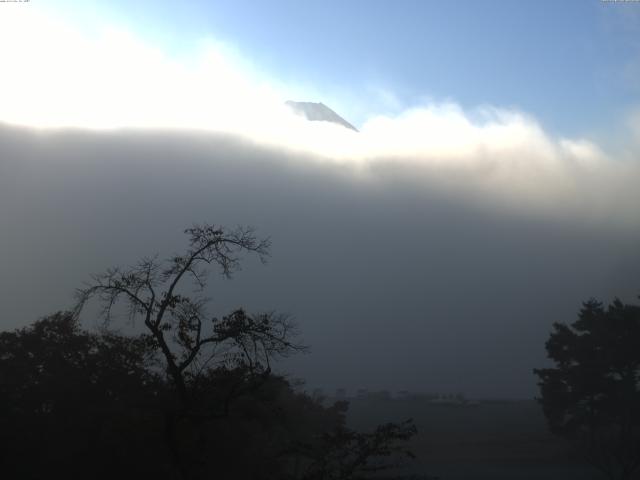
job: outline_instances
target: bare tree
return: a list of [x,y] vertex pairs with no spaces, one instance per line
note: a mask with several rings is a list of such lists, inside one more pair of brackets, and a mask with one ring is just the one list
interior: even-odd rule
[[[74,312],[77,316],[90,299],[97,298],[102,304],[101,315],[106,325],[111,323],[115,306],[120,300],[126,305],[129,319],[141,318],[165,360],[167,373],[183,401],[187,401],[185,375],[205,368],[218,353],[225,351],[227,360],[231,357],[224,345],[235,348],[234,360],[254,372],[270,370],[270,359],[304,349],[290,340],[295,333],[293,324],[287,316],[270,313],[251,315],[240,309],[221,319],[208,316],[206,309],[209,298],[200,296],[207,286],[209,266],[217,266],[228,279],[240,266],[240,256],[243,252],[257,254],[264,263],[270,246],[270,239],[257,239],[252,228],[239,227],[233,230],[206,224],[192,226],[184,231],[189,237],[189,247],[183,255],[177,255],[160,262],[158,256],[142,258],[136,265],[125,269],[113,268],[92,277],[92,281],[76,292],[77,302]],[[187,278],[192,281],[191,293],[184,291]]]
[[270,240],[256,238],[253,228],[238,227],[232,230],[204,223],[185,230],[189,238],[189,246],[185,253],[160,261],[157,256],[143,258],[136,264],[127,268],[113,268],[92,277],[91,281],[77,291],[77,302],[74,313],[77,317],[91,299],[96,299],[102,304],[101,315],[106,326],[111,325],[118,303],[125,306],[130,320],[142,319],[149,339],[161,355],[169,382],[173,385],[175,396],[171,409],[167,411],[167,439],[181,478],[193,477],[184,460],[176,431],[182,420],[201,422],[228,413],[229,400],[238,392],[237,383],[229,388],[222,413],[213,413],[209,405],[196,405],[195,397],[203,385],[209,385],[212,371],[233,372],[240,384],[245,384],[247,378],[265,377],[271,372],[270,359],[299,351],[306,348],[291,341],[296,332],[290,317],[273,313],[251,315],[240,309],[220,318],[209,316],[206,309],[209,299],[204,295],[211,267],[218,267],[224,277],[230,278],[240,267],[242,253],[254,253],[264,262],[268,254]]

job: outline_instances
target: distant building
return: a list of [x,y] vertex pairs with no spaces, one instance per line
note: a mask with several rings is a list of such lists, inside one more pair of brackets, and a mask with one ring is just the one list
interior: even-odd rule
[[391,400],[391,395],[389,391],[387,390],[382,390],[380,391],[372,392],[367,395],[368,398],[376,399],[381,400]]
[[411,396],[411,392],[407,390],[400,390],[396,392],[396,397],[399,399],[405,399],[410,397]]

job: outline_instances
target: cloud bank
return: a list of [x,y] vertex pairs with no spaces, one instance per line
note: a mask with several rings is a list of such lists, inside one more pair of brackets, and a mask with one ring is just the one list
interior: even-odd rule
[[0,277],[3,328],[29,323],[39,316],[71,306],[73,290],[94,273],[115,265],[129,265],[145,254],[171,255],[185,248],[181,231],[193,222],[208,221],[226,225],[249,224],[273,241],[272,257],[266,268],[250,258],[233,281],[213,281],[211,313],[218,315],[242,305],[251,310],[277,310],[293,314],[299,320],[304,340],[312,346],[312,354],[292,359],[282,367],[314,385],[330,388],[382,388],[449,392],[464,391],[473,396],[533,396],[536,388],[530,369],[544,364],[544,342],[553,321],[572,321],[581,301],[593,295],[606,299],[618,294],[629,301],[638,291],[640,228],[635,223],[534,214],[512,206],[503,208],[472,200],[465,190],[451,187],[425,188],[419,169],[406,167],[400,175],[395,167],[374,170],[366,182],[340,164],[320,161],[313,155],[253,144],[235,136],[207,132],[43,130],[0,127],[0,261],[6,274]]
[[[32,8],[11,8],[0,19],[0,59],[7,73],[0,91],[0,121],[12,124],[43,127],[180,129],[230,133],[262,145],[311,154],[314,161],[339,163],[363,180],[376,181],[376,172],[393,168],[408,180],[422,182],[425,188],[450,188],[452,184],[467,195],[494,204],[550,214],[567,213],[589,217],[614,215],[621,223],[636,222],[635,207],[640,199],[631,185],[640,172],[637,160],[638,146],[634,144],[629,158],[614,158],[595,143],[583,138],[557,138],[545,131],[531,116],[517,110],[485,106],[468,111],[451,102],[421,104],[392,115],[371,113],[357,134],[333,124],[311,123],[291,113],[283,103],[293,95],[305,95],[300,87],[286,85],[260,72],[228,46],[205,38],[191,53],[173,57],[128,32],[107,25],[89,33]],[[293,98],[300,100],[323,100],[312,98]]]
[[[273,239],[273,258],[266,269],[250,261],[233,282],[217,282],[213,292],[215,314],[243,305],[251,309],[274,309],[294,313],[314,354],[292,360],[285,368],[314,385],[465,392],[481,396],[532,396],[536,391],[531,369],[544,363],[544,343],[552,321],[571,321],[580,302],[590,296],[634,298],[640,271],[640,243],[638,142],[630,139],[613,155],[586,138],[556,138],[525,112],[487,106],[466,110],[452,102],[428,102],[393,115],[372,113],[356,133],[335,125],[304,121],[283,106],[285,99],[324,100],[298,97],[304,91],[272,81],[210,40],[190,57],[173,58],[128,33],[112,29],[86,34],[28,8],[0,17],[0,62],[8,73],[0,93],[0,261],[7,274],[0,278],[1,325],[9,328],[70,305],[72,290],[91,274],[154,252],[169,255],[183,248],[181,231],[193,222],[208,221],[229,225],[250,224]],[[632,115],[629,131],[640,125]]]

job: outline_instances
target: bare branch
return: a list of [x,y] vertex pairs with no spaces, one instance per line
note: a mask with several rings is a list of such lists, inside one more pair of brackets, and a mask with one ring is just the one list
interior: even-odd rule
[[254,371],[269,371],[271,358],[305,350],[303,346],[292,343],[291,339],[295,334],[295,328],[288,317],[273,314],[249,315],[240,309],[221,319],[207,320],[206,309],[208,299],[185,294],[184,278],[189,278],[200,292],[206,288],[210,266],[216,266],[224,277],[230,278],[240,267],[241,256],[245,253],[255,253],[265,263],[270,246],[270,239],[257,239],[252,227],[238,227],[232,230],[210,224],[196,224],[185,230],[190,245],[184,254],[172,256],[163,262],[158,261],[158,256],[142,258],[137,264],[125,269],[113,268],[93,277],[86,287],[76,291],[76,317],[91,299],[97,299],[102,305],[101,315],[106,326],[112,322],[115,306],[120,300],[127,309],[130,322],[142,315],[146,327],[165,358],[167,373],[174,381],[178,389],[186,395],[185,372],[203,369],[215,359],[216,352],[222,354],[229,368],[235,368],[245,363]]

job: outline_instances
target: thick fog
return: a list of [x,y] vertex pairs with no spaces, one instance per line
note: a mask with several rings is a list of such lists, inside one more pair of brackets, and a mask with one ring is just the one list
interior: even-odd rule
[[4,274],[0,278],[1,325],[5,329],[27,324],[46,314],[72,306],[74,289],[106,267],[131,264],[143,255],[177,253],[187,246],[182,230],[195,222],[255,226],[259,235],[271,237],[273,245],[267,266],[250,257],[230,282],[216,275],[210,286],[211,313],[219,315],[241,305],[252,311],[275,310],[295,316],[310,353],[284,360],[281,369],[329,391],[337,387],[465,393],[477,397],[531,397],[537,392],[532,368],[545,365],[544,344],[553,321],[572,321],[582,301],[594,296],[607,301],[616,295],[631,301],[640,291],[640,222],[637,218],[637,169],[631,161],[617,163],[601,154],[591,165],[567,161],[540,174],[540,157],[534,150],[504,171],[494,154],[494,168],[473,159],[488,153],[474,148],[458,163],[426,162],[408,152],[352,161],[333,161],[316,154],[257,143],[233,135],[155,130],[120,130],[97,132],[74,130],[38,130],[6,126],[0,129],[0,260]]

